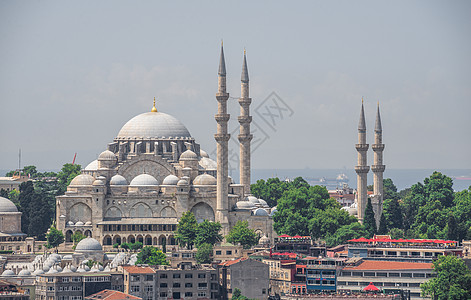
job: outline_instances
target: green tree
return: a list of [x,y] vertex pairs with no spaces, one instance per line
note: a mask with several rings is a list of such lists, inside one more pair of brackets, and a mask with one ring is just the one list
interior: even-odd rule
[[166,253],[167,252],[166,245],[166,241],[167,243],[166,239],[163,239],[162,242],[162,249],[163,253]]
[[460,192],[455,192],[453,214],[457,223],[458,232],[458,236],[457,240],[467,239],[471,239],[471,218],[468,216],[471,216],[471,186],[467,189]]
[[0,188],[0,197],[7,198],[7,199],[9,198],[9,194],[8,191],[2,188],[1,190]]
[[376,225],[375,216],[371,202],[371,198],[368,198],[368,200],[367,205],[365,210],[363,224],[368,235],[368,236],[372,237],[377,231]]
[[64,164],[61,170],[57,175],[58,181],[59,186],[58,187],[57,195],[63,195],[67,189],[68,184],[69,185],[73,178],[80,174],[81,168],[81,166],[77,164],[73,164],[68,163]]
[[451,212],[448,216],[447,224],[446,228],[447,234],[447,239],[452,240],[457,240],[459,237],[458,229],[458,225],[454,216]]
[[60,244],[64,242],[64,236],[62,232],[54,227],[55,226],[51,226],[49,232],[46,234],[47,246],[45,247],[50,248],[57,248]]
[[241,289],[235,288],[232,294],[232,298],[230,299],[235,300],[245,300],[246,298],[247,297],[243,296],[240,290]]
[[290,183],[282,181],[278,178],[270,178],[266,181],[260,178],[256,183],[251,185],[251,193],[256,197],[265,200],[270,207],[273,207],[277,205],[278,199],[280,199],[284,191],[289,188]]
[[230,243],[236,244],[240,243],[244,248],[244,249],[248,249],[252,246],[256,245],[258,241],[257,236],[254,230],[250,229],[247,221],[238,221],[234,227],[230,231],[226,239]]
[[202,244],[207,243],[211,245],[213,245],[217,243],[222,241],[223,238],[221,234],[219,233],[221,229],[221,224],[218,222],[211,222],[207,220],[204,220],[204,221],[199,224],[198,224],[196,232],[195,243],[197,247]]
[[384,214],[382,214],[380,218],[380,221],[378,230],[378,234],[383,235],[387,233],[387,222]]
[[183,213],[178,224],[176,234],[176,239],[181,247],[187,247],[187,249],[191,249],[194,244],[196,236],[198,225],[196,218],[192,212],[188,211],[188,212]]
[[332,247],[338,245],[344,244],[349,240],[359,238],[363,236],[366,236],[366,232],[363,226],[358,222],[354,222],[347,225],[344,225],[337,230],[335,232],[333,235],[329,235],[325,240],[328,247]]
[[196,261],[200,264],[207,264],[211,263],[212,260],[211,259],[213,251],[213,245],[212,245],[208,243],[203,243],[198,246],[196,256],[195,254]]
[[471,299],[471,271],[467,268],[462,259],[454,256],[440,256],[437,260],[433,262],[433,268],[437,275],[436,277],[422,284],[421,283],[422,296],[430,296],[434,299],[441,300],[460,300]]
[[136,242],[129,245],[130,249],[134,251],[138,250],[143,248],[143,243],[136,241]]
[[36,236],[40,239],[44,239],[47,230],[52,222],[53,214],[45,196],[43,191],[36,191],[31,180],[20,184],[20,193],[18,198],[20,209],[22,213],[22,219],[21,221],[22,231],[29,236]]
[[129,243],[123,243],[119,246],[123,249],[128,250],[130,249],[130,247]]
[[398,239],[403,238],[405,237],[404,230],[397,228],[392,228],[388,233],[391,237],[393,239]]
[[138,264],[159,265],[168,265],[168,263],[166,259],[166,255],[159,249],[155,247],[150,246],[146,246],[138,253],[137,258],[136,265]]
[[71,238],[73,242],[73,249],[75,249],[76,245],[82,240],[86,238],[87,237],[80,232],[81,231],[77,231],[73,234],[72,234]]
[[384,206],[383,215],[385,216],[387,228],[391,229],[394,228],[398,228],[402,229],[403,227],[403,215],[401,207],[398,200],[396,199],[389,199],[391,198],[384,200]]

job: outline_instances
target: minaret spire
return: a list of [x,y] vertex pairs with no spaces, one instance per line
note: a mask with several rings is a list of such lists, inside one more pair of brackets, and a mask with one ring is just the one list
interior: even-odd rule
[[385,169],[385,165],[383,165],[383,151],[385,146],[382,142],[382,130],[380,114],[379,103],[378,101],[376,120],[375,123],[375,141],[371,148],[374,152],[374,163],[371,167],[374,175],[373,177],[374,181],[374,194],[372,203],[375,214],[375,217],[377,226],[378,228],[383,208],[383,174]]
[[244,51],[241,79],[241,97],[239,98],[240,110],[240,114],[238,118],[240,125],[240,134],[237,136],[240,144],[240,165],[239,169],[240,173],[240,184],[244,186],[244,192],[246,195],[250,194],[251,172],[251,152],[251,140],[254,138],[250,131],[250,125],[252,118],[250,115],[250,105],[252,100],[249,96],[249,80],[245,48]]
[[228,134],[228,129],[227,124],[231,116],[227,112],[227,102],[229,95],[226,91],[226,72],[223,45],[221,41],[221,51],[218,75],[218,91],[216,94],[216,98],[218,102],[218,113],[214,116],[217,123],[217,132],[214,136],[217,143],[217,193],[216,216],[216,221],[222,225],[223,236],[229,233],[229,229],[228,210],[229,212],[228,193],[229,189],[228,182],[228,142],[230,138],[230,134]]
[[367,174],[369,171],[369,166],[367,166],[367,151],[369,146],[366,142],[366,124],[365,119],[363,101],[363,97],[362,102],[361,108],[360,117],[358,128],[358,142],[355,146],[358,153],[358,157],[357,166],[355,166],[355,170],[357,174],[357,198],[358,218],[360,222],[363,222],[363,219],[367,203]]

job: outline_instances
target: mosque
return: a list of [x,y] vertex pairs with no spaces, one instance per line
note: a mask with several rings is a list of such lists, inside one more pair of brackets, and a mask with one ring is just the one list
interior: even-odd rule
[[155,100],[151,111],[140,114],[129,120],[119,131],[115,139],[109,143],[104,151],[72,180],[65,194],[56,198],[56,220],[57,228],[65,233],[66,247],[72,246],[72,235],[78,231],[99,241],[106,250],[116,243],[140,241],[145,245],[176,245],[174,234],[179,220],[183,213],[189,211],[193,212],[198,222],[205,220],[221,222],[222,234],[226,235],[238,220],[247,220],[250,227],[262,237],[266,237],[272,241],[276,234],[273,229],[273,214],[277,208],[270,208],[264,200],[258,199],[250,194],[250,144],[253,137],[250,131],[251,118],[250,113],[249,80],[245,50],[244,52],[239,103],[241,107],[241,114],[237,117],[241,127],[238,139],[240,143],[240,183],[235,183],[228,175],[228,141],[230,137],[226,128],[231,115],[227,114],[227,102],[229,95],[226,90],[226,73],[224,52],[221,44],[221,50],[218,74],[218,90],[216,97],[218,104],[218,112],[215,116],[217,124],[217,132],[214,136],[217,143],[217,161],[212,160],[190,134],[189,130],[175,117],[157,110]]

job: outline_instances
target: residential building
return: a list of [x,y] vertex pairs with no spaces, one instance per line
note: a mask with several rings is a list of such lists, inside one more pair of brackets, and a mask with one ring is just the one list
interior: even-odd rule
[[318,258],[314,257],[307,257],[303,259],[306,264],[306,293],[331,292],[335,292],[337,289],[337,278],[338,274],[343,267],[346,259],[323,257]]
[[143,299],[135,296],[133,296],[119,291],[111,290],[107,290],[107,289],[91,295],[84,298],[86,300],[98,300],[96,299],[105,300],[141,300]]
[[142,298],[144,300],[152,300],[157,299],[157,294],[155,273],[154,269],[149,267],[133,266],[124,266],[122,267],[124,278],[124,292],[128,294]]

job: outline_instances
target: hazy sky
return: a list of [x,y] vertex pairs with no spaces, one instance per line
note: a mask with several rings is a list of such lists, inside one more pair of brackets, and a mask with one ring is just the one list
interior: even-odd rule
[[[58,169],[77,153],[77,162],[85,166],[104,150],[127,120],[151,109],[153,97],[157,95],[157,108],[178,118],[208,153],[214,150],[217,77],[220,41],[224,39],[230,97],[240,97],[240,76],[243,50],[246,46],[251,89],[252,111],[258,130],[254,133],[259,142],[252,158],[253,168],[352,168],[356,163],[355,142],[362,95],[365,101],[368,141],[372,144],[376,105],[380,100],[385,148],[384,159],[388,168],[471,168],[471,1],[236,1],[229,3],[217,1],[0,1],[0,169],[12,169],[18,165],[18,148],[22,148],[22,165],[35,164],[41,169]],[[236,99],[230,99],[231,129],[236,131],[238,108]],[[276,113],[275,104],[287,110],[273,119],[263,113]],[[274,91],[283,101],[269,97]]]

